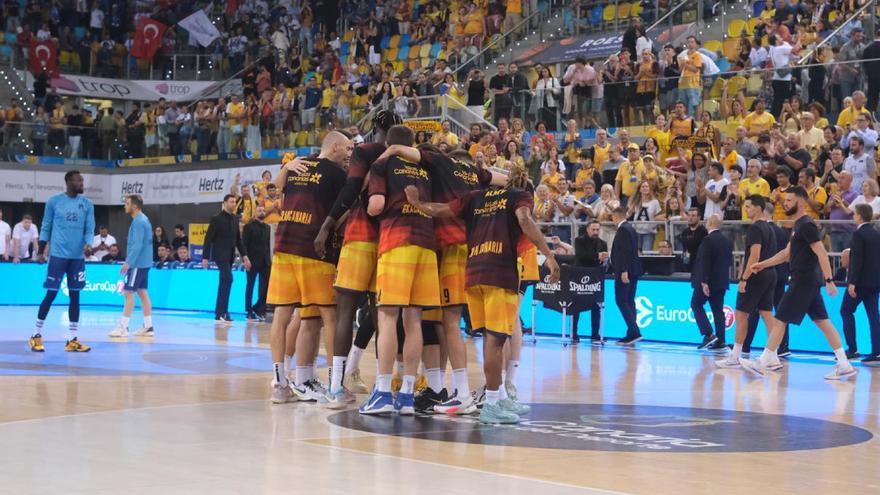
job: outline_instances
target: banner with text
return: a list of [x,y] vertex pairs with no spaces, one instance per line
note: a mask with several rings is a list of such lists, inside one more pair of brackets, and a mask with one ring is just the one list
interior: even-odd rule
[[[61,74],[58,78],[52,79],[51,83],[60,95],[107,99],[121,99],[135,101],[157,101],[161,98],[171,101],[186,102],[212,98],[225,97],[235,94],[241,95],[242,91],[241,80],[237,79],[225,82],[207,81],[147,80],[129,80],[104,78],[66,74]],[[32,85],[34,76],[30,76],[27,84]]]

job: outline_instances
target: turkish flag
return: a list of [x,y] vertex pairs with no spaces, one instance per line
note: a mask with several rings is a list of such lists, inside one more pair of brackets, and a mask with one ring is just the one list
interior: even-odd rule
[[146,16],[144,16],[139,19],[136,29],[134,42],[131,49],[131,54],[137,58],[146,59],[152,59],[157,51],[161,46],[163,37],[166,30],[167,26]]
[[232,18],[238,9],[240,4],[240,0],[227,0],[226,13],[228,17]]
[[29,55],[30,61],[30,70],[35,76],[41,74],[44,69],[47,71],[50,78],[56,78],[59,76],[58,63],[58,44],[55,39],[51,39],[44,41],[38,41],[34,38],[30,43],[30,51]]

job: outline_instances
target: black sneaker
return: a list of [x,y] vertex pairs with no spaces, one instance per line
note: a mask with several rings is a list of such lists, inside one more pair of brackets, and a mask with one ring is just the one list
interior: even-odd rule
[[227,316],[229,315],[220,315],[216,316],[215,321],[216,323],[221,324],[231,323],[233,321]]
[[862,364],[875,366],[879,364],[880,364],[880,355],[869,355],[861,360]]
[[246,314],[246,320],[249,321],[260,321],[258,316],[252,311],[251,311]]
[[728,350],[728,346],[723,342],[717,341],[716,339],[716,342],[714,342],[709,346],[706,349],[710,351],[726,351]]
[[709,334],[711,335],[704,336],[704,337],[701,344],[700,344],[698,348],[699,350],[703,350],[707,349],[718,340],[716,336]]
[[776,355],[780,358],[786,358],[792,355],[790,349],[786,348],[784,349],[779,349]]
[[446,391],[443,389],[443,393],[439,393],[428,387],[415,397],[414,404],[415,411],[425,414],[432,414],[434,406],[443,403],[445,400],[444,396]]
[[604,339],[603,339],[599,336],[591,336],[590,340],[592,345],[604,345],[605,341]]
[[848,360],[851,360],[859,358],[861,356],[860,353],[854,350],[852,350],[846,352],[846,356]]
[[631,346],[640,341],[644,338],[640,335],[632,337],[625,337],[621,339],[617,342],[618,345],[625,346]]

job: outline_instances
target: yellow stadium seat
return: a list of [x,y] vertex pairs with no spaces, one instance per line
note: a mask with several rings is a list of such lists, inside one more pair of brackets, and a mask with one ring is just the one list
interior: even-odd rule
[[833,23],[839,16],[840,15],[838,11],[836,10],[834,10],[830,12],[828,16],[829,22]]
[[734,98],[739,91],[747,89],[748,81],[745,77],[741,76],[735,76],[728,79],[727,84],[727,93],[729,98]]
[[747,25],[747,31],[749,36],[753,36],[755,31],[756,26],[761,22],[761,18],[759,17],[753,17],[748,20]]
[[631,7],[630,14],[631,17],[638,17],[643,12],[643,8],[639,2],[634,2]]
[[710,98],[715,100],[720,99],[724,83],[724,79],[719,77],[715,79],[715,81],[712,86],[709,93]]
[[740,40],[743,38],[726,38],[722,43],[722,55],[730,61],[735,59],[738,55]]
[[628,3],[619,3],[617,11],[617,17],[621,20],[625,20],[629,18],[631,10],[632,4]]
[[754,96],[759,94],[763,88],[765,84],[762,76],[758,74],[751,74],[748,79],[746,89],[746,94]]
[[70,65],[71,56],[71,52],[65,50],[61,50],[59,54],[58,61],[59,65],[63,67]]
[[393,61],[397,59],[398,52],[398,48],[394,47],[396,48],[390,48],[386,50],[385,59],[387,61]]
[[430,66],[432,61],[430,58],[431,57],[424,57],[422,58],[421,59],[421,66],[424,67],[428,67]]
[[389,44],[389,48],[398,48],[399,46],[400,41],[401,37],[400,35],[395,35],[391,37]]
[[733,19],[728,25],[727,33],[729,37],[734,38],[738,38],[742,36],[747,29],[747,23],[741,19]]
[[412,60],[412,59],[416,59],[420,58],[420,51],[421,51],[419,46],[412,46],[414,47],[410,47],[408,58]]
[[744,99],[744,105],[747,112],[752,108],[752,104],[753,104],[756,97],[754,96],[746,96]]
[[353,40],[354,36],[354,32],[353,30],[349,30],[344,33],[344,34],[342,38],[342,41],[346,42],[350,42]]
[[424,58],[429,57],[432,46],[430,43],[424,43],[424,45],[423,43],[418,51],[419,53],[419,57]]
[[709,112],[713,119],[714,119],[719,115],[720,111],[720,105],[718,101],[713,99],[703,100],[703,105],[702,109]]
[[393,65],[395,71],[399,73],[403,71],[405,66],[404,67],[404,62],[400,60],[395,60],[392,65]]
[[610,24],[614,22],[617,13],[617,9],[614,4],[610,4],[604,8],[603,13],[603,20],[606,24]]
[[722,48],[722,43],[717,40],[709,40],[703,43],[704,48],[714,53],[719,53]]

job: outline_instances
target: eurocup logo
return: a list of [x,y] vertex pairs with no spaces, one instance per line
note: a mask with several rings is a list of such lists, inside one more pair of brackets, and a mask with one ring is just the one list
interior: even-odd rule
[[[639,328],[644,328],[650,326],[655,320],[673,323],[696,323],[693,311],[690,307],[681,309],[668,307],[664,305],[659,305],[655,306],[654,302],[646,296],[640,296],[635,298],[636,312],[636,321]],[[729,306],[724,306],[725,329],[734,326],[734,310]],[[714,323],[714,317],[711,312],[706,312],[710,323]]]
[[637,310],[636,321],[639,328],[644,328],[650,325],[654,319],[654,311],[653,302],[646,297],[642,296],[635,298],[636,312]]

